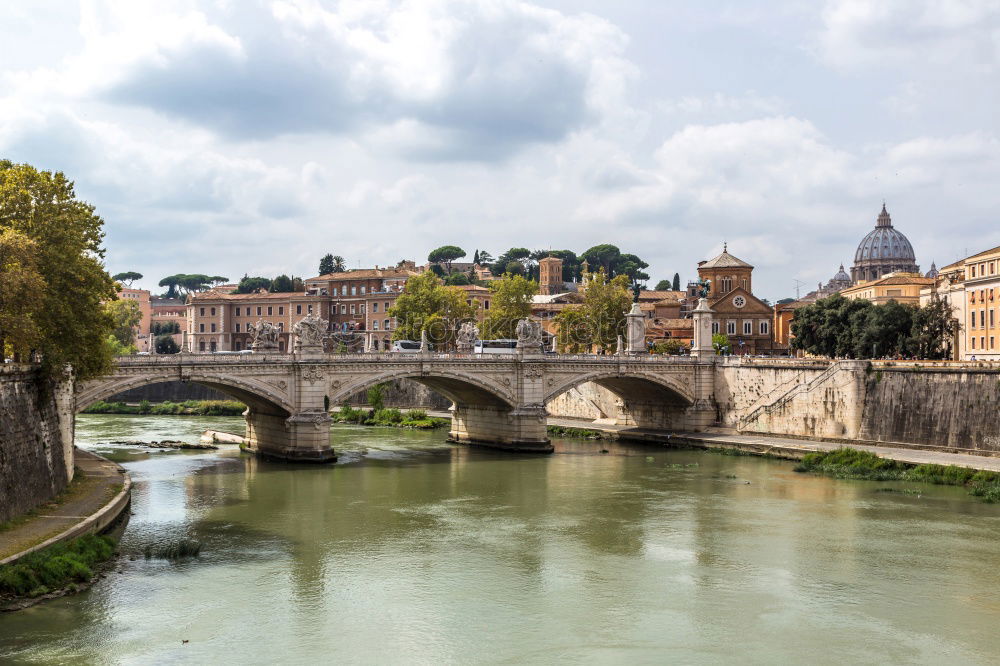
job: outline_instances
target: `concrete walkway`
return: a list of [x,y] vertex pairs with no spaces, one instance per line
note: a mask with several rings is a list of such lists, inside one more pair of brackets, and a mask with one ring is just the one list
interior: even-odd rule
[[0,532],[0,565],[12,562],[27,554],[62,541],[78,537],[89,532],[102,530],[115,520],[128,505],[131,487],[130,476],[117,464],[87,451],[77,448],[75,452],[76,477],[68,493],[55,503],[43,504],[34,511],[31,516],[10,529]]

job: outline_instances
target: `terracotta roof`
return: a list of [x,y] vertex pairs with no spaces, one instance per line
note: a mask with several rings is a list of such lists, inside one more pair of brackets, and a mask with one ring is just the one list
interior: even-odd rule
[[723,253],[707,261],[698,268],[715,268],[736,267],[753,268],[753,266],[728,253],[727,249],[724,249]]
[[639,296],[639,301],[660,301],[668,299],[676,299],[683,298],[687,292],[667,290],[658,291],[656,290],[641,290]]
[[486,287],[478,285],[451,285],[455,288],[465,291],[476,291],[489,292],[490,290]]
[[280,300],[305,299],[314,299],[318,300],[325,297],[317,295],[311,295],[304,292],[283,292],[246,294],[224,293],[212,291],[194,293],[190,296],[192,301],[212,300],[221,300],[225,301],[232,300]]
[[676,318],[668,319],[661,318],[654,321],[656,327],[661,328],[686,329],[693,329],[695,320],[691,319]]
[[392,279],[405,278],[420,275],[420,271],[414,271],[403,269],[390,268],[380,269],[362,269],[321,275],[316,277],[308,278],[305,282],[322,281],[338,281],[349,280],[372,279],[378,278],[383,279]]

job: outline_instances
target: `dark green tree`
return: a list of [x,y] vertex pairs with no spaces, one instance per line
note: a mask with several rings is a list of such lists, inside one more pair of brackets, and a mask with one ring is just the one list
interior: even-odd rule
[[472,282],[467,274],[463,273],[452,273],[445,278],[445,284],[449,286],[459,286],[472,284]]
[[680,291],[681,283],[679,273],[675,273],[673,277],[672,284],[672,291]]
[[269,291],[273,293],[277,293],[294,292],[294,284],[292,279],[287,275],[283,274],[273,278]]
[[331,252],[322,257],[319,263],[318,271],[319,275],[326,275],[334,272],[334,257]]
[[245,275],[240,281],[235,292],[239,294],[247,294],[254,293],[262,289],[270,291],[272,283],[270,279],[263,277],[250,277]]
[[914,315],[911,336],[918,358],[931,359],[952,359],[952,344],[959,327],[958,321],[954,316],[954,308],[947,302],[935,295],[928,304],[920,308]]
[[446,245],[438,248],[430,252],[428,256],[428,261],[434,264],[444,264],[447,274],[452,274],[452,264],[455,260],[466,256],[466,252],[458,246]]
[[180,348],[171,335],[159,335],[155,340],[155,349],[157,354],[175,354],[180,352]]
[[671,281],[665,279],[660,281],[656,284],[655,289],[657,291],[668,291],[672,289]]
[[115,281],[123,283],[125,287],[130,288],[133,282],[143,278],[143,274],[132,271],[129,271],[115,274],[113,278]]

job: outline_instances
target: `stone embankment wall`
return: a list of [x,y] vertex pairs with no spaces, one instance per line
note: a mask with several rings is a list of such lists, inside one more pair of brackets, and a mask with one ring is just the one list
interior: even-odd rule
[[36,367],[14,364],[1,364],[0,369],[0,523],[24,513],[51,499],[66,487],[73,475],[73,395],[71,382],[51,382],[40,377]]
[[1000,452],[1000,369],[978,368],[974,367],[961,369],[925,367],[876,368],[866,375],[864,408],[859,437],[866,440],[904,442],[978,451]]

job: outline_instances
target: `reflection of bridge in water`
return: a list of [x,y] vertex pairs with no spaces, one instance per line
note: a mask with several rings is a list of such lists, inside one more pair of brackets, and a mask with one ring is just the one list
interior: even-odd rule
[[330,444],[328,405],[339,405],[351,396],[383,381],[406,378],[422,383],[453,401],[451,437],[457,441],[482,443],[518,451],[551,452],[546,430],[546,404],[557,396],[584,383],[593,382],[615,393],[622,402],[621,422],[644,428],[699,430],[714,420],[714,359],[689,357],[522,354],[481,357],[465,354],[321,354],[312,353],[235,356],[184,354],[164,356],[132,356],[119,358],[113,374],[79,383],[75,391],[76,411],[122,391],[167,381],[190,381],[218,389],[247,404],[247,438],[250,448],[268,456],[303,461],[329,461],[336,458]]

